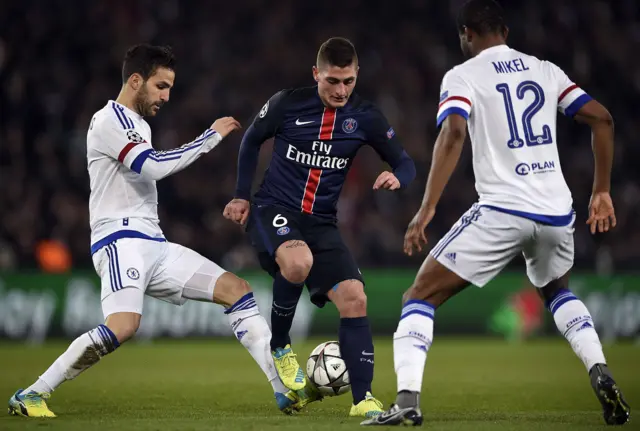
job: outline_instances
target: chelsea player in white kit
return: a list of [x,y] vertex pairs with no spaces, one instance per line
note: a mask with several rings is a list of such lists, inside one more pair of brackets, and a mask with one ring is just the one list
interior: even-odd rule
[[127,51],[123,65],[123,86],[117,100],[109,102],[92,117],[87,137],[87,152],[91,191],[90,198],[91,251],[95,268],[101,279],[101,299],[105,322],[77,338],[61,356],[27,389],[17,391],[9,401],[9,412],[15,415],[33,417],[55,417],[45,401],[60,384],[74,378],[134,336],[140,324],[145,294],[180,306],[188,299],[213,302],[223,305],[235,336],[258,363],[272,385],[279,408],[289,414],[297,397],[281,384],[270,354],[270,330],[265,320],[260,314],[248,283],[192,250],[166,240],[160,227],[157,211],[158,200],[156,182],[187,167],[216,146],[231,132],[241,127],[235,119],[227,117],[216,120],[211,127],[191,142],[169,151],[156,151],[151,144],[151,129],[142,117],[154,116],[168,100],[175,76],[173,54],[169,48],[138,44]]
[[409,256],[427,242],[424,230],[436,213],[436,206],[458,161],[468,126],[472,147],[474,172],[479,200],[432,249],[410,289],[404,294],[402,314],[394,337],[394,362],[399,392],[394,405],[387,411],[362,425],[419,425],[424,421],[418,405],[426,356],[432,342],[436,308],[470,284],[482,287],[500,272],[518,254],[523,253],[530,282],[537,287],[559,330],[586,368],[607,424],[623,424],[629,420],[630,410],[608,368],[599,338],[588,309],[568,288],[569,272],[573,264],[574,246],[573,237],[575,217],[571,194],[561,172],[556,136],[557,111],[591,127],[595,165],[595,176],[587,223],[593,233],[607,231],[616,224],[610,193],[610,178],[613,154],[613,121],[607,110],[571,81],[558,66],[512,49],[506,45],[507,29],[500,6],[492,0],[471,0],[463,6],[457,21],[462,51],[471,59],[449,71],[443,78],[437,122],[441,129],[434,148],[433,160],[422,205],[406,231],[404,249]]

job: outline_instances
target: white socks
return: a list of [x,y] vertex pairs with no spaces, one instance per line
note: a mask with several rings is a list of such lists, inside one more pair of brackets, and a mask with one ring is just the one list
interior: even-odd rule
[[[401,317],[396,331],[394,335],[394,363],[397,376],[397,389],[399,393],[402,391],[421,392],[423,373],[428,351],[431,345],[433,337],[434,317],[435,308],[426,301],[411,299],[403,307]],[[546,304],[553,315],[556,325],[561,334],[568,340],[573,350],[583,363],[589,372],[595,364],[606,364],[601,344],[590,314],[583,302],[567,289],[562,289]]]
[[432,305],[425,301],[413,299],[405,302],[397,329],[394,335],[394,363],[397,376],[397,385],[398,392],[405,391],[420,392],[421,390],[424,368],[428,351],[432,343],[434,322],[433,321],[435,309]]
[[51,393],[61,384],[67,380],[71,380],[84,371],[99,361],[101,357],[112,352],[119,346],[119,342],[111,330],[106,325],[99,325],[99,326],[83,334],[73,341],[66,351],[45,371],[35,383],[23,391],[22,395],[32,391],[40,393]]
[[554,318],[557,327],[560,332],[567,340],[578,357],[584,364],[588,373],[594,365],[599,363],[606,364],[601,344],[591,316],[585,305],[569,289],[560,289],[555,296],[548,301],[547,305]]
[[[72,379],[99,361],[101,357],[114,351],[119,345],[117,338],[107,326],[99,325],[98,327],[78,337],[68,348],[40,377],[35,383],[22,392],[26,393],[33,391],[40,393],[51,393],[64,381]],[[283,385],[278,376],[272,359],[270,345],[271,334],[267,321],[260,315],[252,292],[243,297],[225,312],[228,316],[229,322],[236,337],[248,351],[266,375],[275,392],[285,393],[289,390]]]
[[271,336],[271,332],[266,321],[260,314],[252,293],[248,293],[239,300],[225,312],[228,316],[231,327],[236,337],[247,350],[258,364],[267,377],[273,388],[274,392],[286,393],[288,390],[283,384],[279,378],[273,362],[270,345]]

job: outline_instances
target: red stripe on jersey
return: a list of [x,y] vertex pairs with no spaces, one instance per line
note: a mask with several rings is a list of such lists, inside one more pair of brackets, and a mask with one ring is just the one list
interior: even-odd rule
[[566,96],[572,91],[577,88],[578,88],[578,85],[574,84],[570,86],[562,92],[558,99],[558,103],[562,101],[564,98]]
[[317,190],[319,186],[322,170],[314,168],[310,168],[309,171],[308,178],[306,184],[302,206],[302,212],[310,214],[314,213],[313,212],[313,206],[315,201],[315,197]]
[[439,104],[439,108],[443,106],[447,102],[456,100],[464,102],[471,106],[471,104],[470,100],[464,97],[458,96],[452,96],[450,97],[449,97]]
[[331,140],[332,138],[335,123],[336,115],[336,109],[332,108],[325,108],[323,113],[321,125],[319,133],[319,139],[324,140]]
[[[312,214],[316,194],[319,186],[322,170],[314,168],[310,168],[301,206],[302,212]],[[332,140],[336,116],[336,109],[325,107],[323,113],[321,124],[318,137],[322,140]]]
[[130,142],[125,146],[119,154],[118,159],[119,162],[123,163],[124,159],[134,146],[139,145],[136,143]]

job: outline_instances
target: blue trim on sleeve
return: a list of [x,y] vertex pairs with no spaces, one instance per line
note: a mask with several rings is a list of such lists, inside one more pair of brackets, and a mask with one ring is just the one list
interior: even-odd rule
[[440,127],[441,124],[446,118],[447,117],[452,114],[456,114],[460,115],[466,119],[464,120],[468,120],[469,115],[467,111],[462,108],[456,107],[452,107],[445,110],[438,116],[437,121],[437,127]]
[[92,255],[99,250],[104,247],[114,242],[119,239],[126,238],[133,238],[144,239],[153,241],[158,242],[166,242],[166,239],[163,237],[152,237],[137,231],[131,230],[120,230],[122,231],[117,231],[111,234],[91,245],[91,253]]
[[140,174],[143,165],[146,160],[152,152],[153,150],[149,149],[144,151],[137,156],[134,160],[131,165],[131,170],[139,174]]
[[582,107],[587,103],[593,99],[589,95],[585,93],[579,97],[573,102],[565,109],[564,114],[569,117],[574,117],[580,109]]

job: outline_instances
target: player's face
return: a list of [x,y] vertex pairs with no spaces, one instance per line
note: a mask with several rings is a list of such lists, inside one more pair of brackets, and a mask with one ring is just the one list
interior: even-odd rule
[[355,62],[350,65],[343,68],[332,65],[321,65],[320,67],[314,66],[313,70],[314,78],[318,83],[318,93],[323,102],[327,107],[338,108],[345,106],[354,89],[356,83],[358,71],[358,64]]
[[155,116],[164,103],[169,102],[170,91],[174,84],[175,74],[173,70],[165,68],[158,68],[154,74],[145,82],[141,86],[136,96],[135,104],[140,115],[145,116]]

